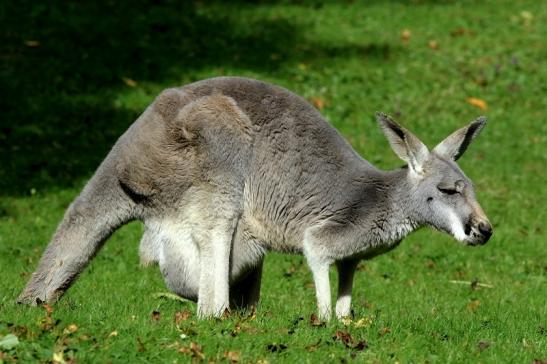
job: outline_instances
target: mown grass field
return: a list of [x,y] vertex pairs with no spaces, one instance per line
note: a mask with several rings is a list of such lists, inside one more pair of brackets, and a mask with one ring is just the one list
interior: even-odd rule
[[[66,2],[50,5],[33,2],[7,2],[0,4],[0,86],[0,362],[111,362],[115,363],[200,361],[253,363],[302,362],[436,362],[533,363],[547,360],[546,146],[547,138],[547,2],[538,1],[422,1],[313,2],[302,1],[292,4],[264,1],[256,5],[245,2],[222,3],[159,1],[152,5],[141,2]],[[385,169],[401,166],[372,117],[377,109],[391,114],[431,147],[455,129],[484,113],[490,123],[459,163],[475,183],[479,199],[494,226],[494,236],[486,246],[475,248],[461,246],[448,236],[425,229],[411,235],[398,249],[361,265],[355,281],[353,321],[311,325],[310,316],[316,308],[311,274],[300,256],[270,254],[266,260],[261,302],[255,316],[236,315],[220,320],[196,321],[196,305],[154,295],[167,291],[157,268],[139,268],[137,250],[143,226],[135,222],[117,231],[61,301],[50,309],[22,307],[14,303],[67,207],[121,134],[163,88],[218,75],[242,75],[278,83],[311,100],[365,158]]]

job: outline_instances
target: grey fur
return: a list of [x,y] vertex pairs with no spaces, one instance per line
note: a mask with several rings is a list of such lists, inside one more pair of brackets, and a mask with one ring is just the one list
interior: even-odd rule
[[484,244],[491,234],[491,226],[475,199],[472,184],[454,162],[480,130],[485,120],[480,119],[450,136],[431,152],[416,137],[383,114],[378,114],[378,120],[395,152],[408,163],[408,167],[389,172],[381,171],[359,156],[343,138],[303,99],[280,87],[244,78],[221,77],[202,81],[180,88],[165,90],[118,141],[81,194],[70,207],[19,300],[31,304],[56,301],[84,268],[112,231],[132,219],[144,220],[146,229],[139,248],[143,264],[158,262],[168,286],[178,294],[198,301],[198,314],[203,317],[222,314],[229,305],[247,307],[258,302],[263,256],[270,250],[304,254],[313,273],[320,316],[326,319],[331,315],[328,267],[335,262],[340,274],[336,313],[339,318],[349,314],[353,275],[358,262],[393,249],[409,232],[427,224],[472,244]]

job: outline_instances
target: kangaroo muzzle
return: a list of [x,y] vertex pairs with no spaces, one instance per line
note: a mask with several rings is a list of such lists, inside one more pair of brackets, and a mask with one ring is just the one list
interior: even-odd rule
[[491,223],[486,219],[479,219],[471,217],[468,222],[465,226],[465,233],[467,236],[467,242],[471,245],[483,245],[487,243],[493,233],[493,229]]
[[481,221],[478,225],[478,230],[483,238],[481,244],[484,244],[489,240],[493,233],[493,230],[491,224],[487,221]]

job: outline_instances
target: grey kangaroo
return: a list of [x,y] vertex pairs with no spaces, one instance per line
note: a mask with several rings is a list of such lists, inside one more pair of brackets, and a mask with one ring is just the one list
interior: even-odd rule
[[320,318],[329,320],[331,313],[329,267],[335,263],[339,273],[336,317],[349,316],[353,276],[358,262],[386,252],[396,247],[405,236],[417,228],[428,225],[452,235],[468,245],[484,245],[492,234],[492,227],[476,199],[472,184],[455,162],[485,125],[485,118],[481,117],[455,132],[430,151],[418,138],[384,114],[377,114],[378,121],[394,152],[406,163],[405,167],[392,171],[381,171],[359,156],[334,128],[304,99],[280,87],[245,78],[220,77],[164,91],[119,139],[82,192],[70,206],[42,257],[37,269],[18,299],[22,303],[35,304],[57,301],[114,230],[131,220],[138,219],[144,221],[145,231],[139,248],[143,264],[157,262],[169,288],[179,295],[197,301],[199,317],[219,316],[231,306],[250,307],[258,302],[263,258],[269,250],[304,254],[313,275]]

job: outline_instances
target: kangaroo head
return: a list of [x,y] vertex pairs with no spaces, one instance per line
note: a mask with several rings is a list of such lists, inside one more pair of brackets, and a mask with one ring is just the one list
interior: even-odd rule
[[466,126],[456,131],[440,143],[431,151],[413,134],[393,121],[390,117],[378,112],[377,119],[392,148],[399,157],[409,165],[403,192],[404,198],[416,220],[421,223],[432,226],[439,230],[444,231],[454,236],[459,241],[465,242],[469,245],[481,245],[486,243],[492,234],[492,226],[476,199],[473,185],[456,163],[457,159],[464,153],[470,143],[480,132],[486,123],[486,117],[480,117]]

